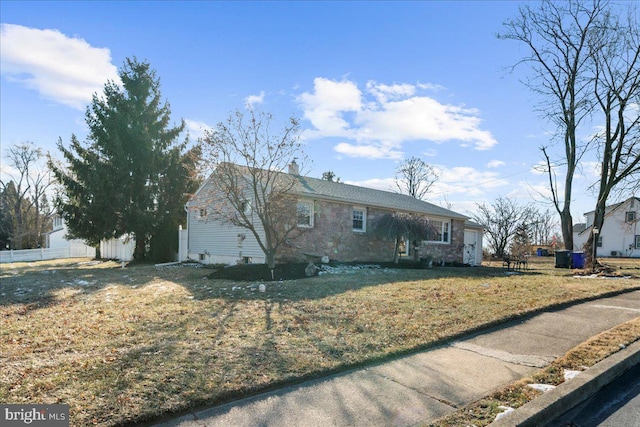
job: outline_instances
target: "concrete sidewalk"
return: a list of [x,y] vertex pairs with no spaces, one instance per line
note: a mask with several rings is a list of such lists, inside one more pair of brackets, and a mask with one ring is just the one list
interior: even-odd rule
[[512,323],[453,342],[447,345],[385,363],[311,381],[194,413],[157,425],[166,427],[239,426],[409,426],[432,421],[492,393],[496,389],[530,374],[543,367],[575,346],[591,337],[640,315],[640,290],[575,305],[560,310],[544,312],[526,320]]

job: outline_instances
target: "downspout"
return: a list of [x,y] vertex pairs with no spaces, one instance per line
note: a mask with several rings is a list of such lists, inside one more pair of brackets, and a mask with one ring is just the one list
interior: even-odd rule
[[[190,238],[189,240],[190,221],[190,217],[189,213],[188,204],[184,204],[184,208],[187,218],[186,227],[187,225],[187,230],[186,236],[187,234],[187,239],[186,246],[187,246],[186,251],[186,258],[185,260],[179,259],[180,263],[184,261],[189,260],[189,252],[190,254],[189,248]],[[181,239],[181,235],[179,235],[179,242]],[[179,258],[181,258],[181,254],[179,254]]]

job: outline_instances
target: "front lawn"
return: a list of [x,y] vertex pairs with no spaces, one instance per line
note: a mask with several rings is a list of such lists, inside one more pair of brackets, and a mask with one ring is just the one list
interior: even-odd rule
[[[305,378],[310,378],[429,346],[469,330],[553,305],[618,291],[640,287],[638,279],[576,278],[571,270],[553,268],[553,258],[534,258],[525,273],[505,272],[500,265],[477,268],[444,267],[425,270],[391,269],[387,268],[337,269],[317,277],[294,280],[241,282],[209,278],[210,269],[181,266],[156,267],[145,265],[123,268],[118,263],[83,260],[64,260],[0,265],[0,401],[12,403],[66,403],[71,405],[71,426],[113,426],[151,419],[195,407],[218,403]],[[625,263],[623,273],[640,274],[640,260]]]

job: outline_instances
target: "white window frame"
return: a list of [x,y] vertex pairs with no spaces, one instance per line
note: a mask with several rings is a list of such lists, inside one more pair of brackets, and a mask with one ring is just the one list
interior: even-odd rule
[[635,235],[635,249],[640,249],[640,235]]
[[247,215],[251,215],[252,211],[252,204],[250,199],[248,199],[242,201],[240,207],[244,214]]
[[[351,219],[352,225],[352,231],[359,233],[364,233],[366,232],[367,224],[367,211],[366,207],[354,206],[352,209]],[[357,212],[361,212],[362,214],[362,228],[355,228],[354,225],[355,219],[356,221],[355,214]]]
[[625,212],[625,222],[629,223],[633,223],[636,219],[636,212],[634,211],[627,211],[629,212]]
[[[314,205],[313,201],[299,200],[296,205],[296,226],[300,228],[314,228]],[[309,208],[309,224],[301,224],[299,221],[299,213],[298,215],[300,205],[307,205]]]
[[441,224],[439,233],[436,233],[440,236],[440,240],[430,240],[424,239],[423,242],[433,244],[450,244],[451,240],[451,235],[452,227],[450,219],[434,219],[428,218],[429,223],[434,222],[440,222]]

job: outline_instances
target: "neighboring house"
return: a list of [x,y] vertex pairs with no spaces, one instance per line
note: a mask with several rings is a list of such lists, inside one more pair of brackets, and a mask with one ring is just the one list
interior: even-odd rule
[[[405,242],[406,251],[402,256],[414,258],[430,258],[435,262],[480,264],[482,260],[482,226],[467,221],[468,217],[424,201],[405,195],[297,175],[292,168],[289,175],[298,181],[290,193],[297,200],[297,224],[290,225],[305,230],[279,249],[277,262],[304,260],[304,253],[316,254],[340,262],[364,261],[378,262],[393,261],[395,239],[378,237],[374,231],[376,221],[386,213],[403,212],[423,215],[429,222],[432,230],[421,241]],[[265,263],[265,257],[256,240],[249,230],[214,219],[211,214],[213,207],[202,202],[208,193],[215,191],[215,183],[210,179],[196,192],[195,196],[187,205],[188,257],[206,263]]]
[[53,223],[53,229],[46,234],[46,247],[53,250],[64,249],[69,249],[69,257],[95,257],[95,248],[86,245],[82,240],[76,239],[68,239],[68,229],[61,216],[55,214],[52,221]]
[[[640,197],[631,197],[625,201],[606,207],[604,222],[602,228],[598,234],[597,255],[601,257],[640,257]],[[589,237],[594,223],[595,211],[585,213],[586,223],[574,225],[574,248],[578,250],[582,249]]]
[[[47,247],[52,250],[65,249],[69,250],[69,257],[96,257],[95,248],[87,245],[81,239],[68,239],[68,228],[61,216],[54,214],[53,221],[53,230],[47,234]],[[131,261],[133,258],[133,253],[135,246],[135,239],[124,236],[118,239],[113,239],[106,241],[102,241],[100,245],[101,252],[101,256],[106,259],[117,259],[123,261]]]

